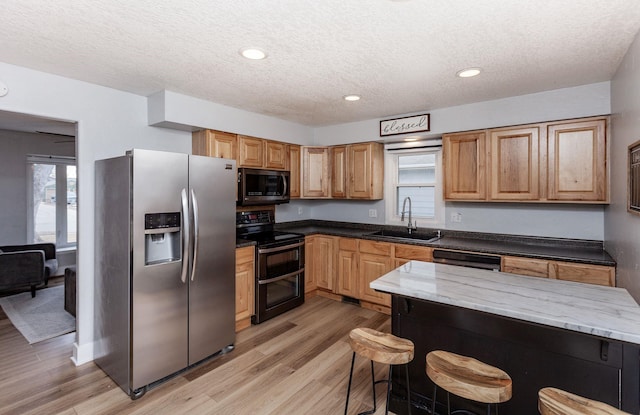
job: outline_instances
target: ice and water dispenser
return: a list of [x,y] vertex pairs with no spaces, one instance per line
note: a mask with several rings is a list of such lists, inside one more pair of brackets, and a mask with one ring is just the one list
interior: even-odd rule
[[181,260],[181,217],[179,212],[174,212],[170,213],[159,213],[145,214],[145,265],[150,265],[168,262],[177,261]]

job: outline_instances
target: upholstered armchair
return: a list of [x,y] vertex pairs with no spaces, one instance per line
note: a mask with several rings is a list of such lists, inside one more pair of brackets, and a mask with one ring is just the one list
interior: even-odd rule
[[49,277],[56,274],[58,267],[56,256],[55,244],[51,243],[42,243],[40,244],[15,245],[11,246],[0,246],[0,287],[7,289],[22,286],[30,286],[32,297],[35,297],[35,286],[42,284],[47,285]]
[[35,244],[18,245],[8,246],[0,246],[0,251],[5,252],[16,252],[30,250],[38,250],[43,251],[45,258],[45,271],[44,282],[47,286],[49,277],[54,276],[58,269],[58,262],[56,256],[56,247],[54,243],[37,243]]

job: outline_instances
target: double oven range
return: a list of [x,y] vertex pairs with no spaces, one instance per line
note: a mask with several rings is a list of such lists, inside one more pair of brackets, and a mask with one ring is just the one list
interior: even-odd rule
[[257,324],[298,306],[304,303],[304,235],[294,233],[282,232],[274,230],[274,222],[273,211],[267,210],[245,211],[236,213],[236,234],[237,238],[256,242],[255,314],[252,318],[252,323]]

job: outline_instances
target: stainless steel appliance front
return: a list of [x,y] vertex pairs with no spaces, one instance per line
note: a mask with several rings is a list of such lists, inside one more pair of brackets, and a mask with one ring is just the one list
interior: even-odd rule
[[[175,373],[233,344],[235,340],[234,322],[235,304],[234,250],[235,246],[235,161],[137,149],[125,156],[96,162],[96,363],[133,398],[141,396],[149,385]],[[215,187],[210,183],[215,176]]]
[[259,169],[241,168],[238,171],[238,200],[237,204],[240,206],[263,205],[286,203],[290,201],[289,184],[289,171],[283,171]]
[[304,239],[281,242],[280,245],[258,246],[258,268],[256,284],[256,313],[253,319],[253,323],[259,323],[298,306],[304,303]]
[[304,246],[305,237],[301,234],[279,231],[274,230],[275,221],[273,209],[238,211],[236,215],[237,238],[249,240],[257,242],[256,259],[255,314],[252,318],[252,323],[257,324],[298,306],[304,303],[304,259],[305,255]]

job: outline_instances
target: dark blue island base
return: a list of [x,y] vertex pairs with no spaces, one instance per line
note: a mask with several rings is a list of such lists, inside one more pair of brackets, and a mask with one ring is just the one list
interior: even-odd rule
[[[513,379],[513,398],[500,406],[500,415],[537,415],[537,395],[540,388],[551,386],[606,403],[632,414],[640,414],[640,346],[482,312],[393,294],[392,299],[392,331],[394,335],[412,340],[415,345],[415,358],[409,365],[413,414],[430,414],[433,385],[425,373],[425,357],[428,352],[439,349],[470,356],[506,371]],[[398,414],[406,414],[406,391],[403,371],[393,378],[390,410]],[[479,414],[486,414],[486,406],[461,399],[451,394],[452,409],[462,409]],[[446,408],[440,404],[436,409],[437,414],[446,414]],[[438,403],[446,402],[444,392],[440,389]]]

